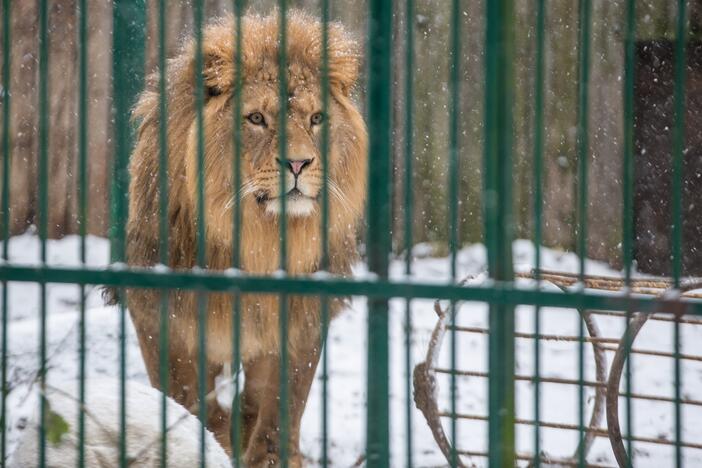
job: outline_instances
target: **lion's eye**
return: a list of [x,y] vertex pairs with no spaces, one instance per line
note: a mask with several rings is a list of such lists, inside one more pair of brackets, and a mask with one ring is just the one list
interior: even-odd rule
[[254,112],[245,117],[253,124],[256,125],[265,126],[266,124],[265,119],[262,113],[258,112]]
[[321,112],[317,112],[311,116],[310,121],[312,126],[319,125],[323,122],[324,118],[323,114]]
[[221,89],[220,89],[217,87],[207,87],[207,93],[208,97],[215,97],[221,95],[222,93]]

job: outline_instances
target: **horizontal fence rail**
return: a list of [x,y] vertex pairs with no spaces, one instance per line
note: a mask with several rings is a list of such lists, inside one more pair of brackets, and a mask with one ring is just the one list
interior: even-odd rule
[[406,281],[370,279],[341,279],[337,278],[261,277],[234,274],[194,273],[178,271],[166,272],[147,270],[73,269],[56,267],[44,268],[13,266],[0,266],[0,279],[11,277],[13,281],[28,282],[95,284],[110,286],[169,289],[173,288],[212,291],[269,292],[292,292],[305,295],[353,295],[385,298],[398,297],[437,298],[451,300],[485,302],[513,305],[521,304],[568,308],[577,307],[614,311],[620,311],[628,308],[649,313],[673,311],[677,314],[702,315],[702,304],[700,300],[661,297],[655,298],[634,295],[624,292],[617,294],[604,294],[586,291],[576,292],[535,291],[531,289],[515,287],[512,283],[495,282],[493,286],[447,285]]

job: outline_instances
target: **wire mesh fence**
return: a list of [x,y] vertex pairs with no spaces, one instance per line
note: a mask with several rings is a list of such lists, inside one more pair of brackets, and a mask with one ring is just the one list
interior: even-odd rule
[[[654,323],[676,322],[675,318],[659,314],[635,314],[629,327],[624,327],[627,318],[624,313],[584,310],[580,317],[587,331],[586,337],[579,337],[570,326],[570,333],[534,333],[533,311],[522,309],[522,326],[526,330],[515,332],[514,338],[522,344],[521,349],[529,348],[536,340],[546,344],[539,353],[552,357],[584,341],[591,350],[585,358],[586,379],[582,382],[575,376],[569,377],[533,374],[535,355],[518,360],[523,368],[515,374],[516,383],[522,384],[522,391],[533,398],[536,380],[543,391],[557,387],[578,390],[582,384],[587,394],[585,437],[574,447],[555,444],[553,438],[547,437],[547,446],[536,456],[524,439],[519,445],[528,447],[517,453],[517,459],[563,466],[578,466],[578,458],[582,457],[586,466],[612,466],[599,453],[611,451],[618,465],[626,465],[629,456],[626,448],[642,452],[652,445],[658,450],[675,449],[676,443],[667,436],[663,426],[656,427],[656,435],[646,428],[637,433],[634,425],[628,433],[623,433],[623,412],[618,411],[620,398],[643,409],[644,414],[652,411],[644,405],[658,406],[658,412],[664,414],[669,406],[676,404],[675,399],[661,392],[650,393],[655,384],[647,377],[639,376],[638,392],[626,393],[621,384],[625,369],[632,360],[638,359],[655,368],[660,368],[662,360],[671,363],[676,359],[692,362],[701,360],[699,354],[682,354],[676,357],[675,353],[633,345],[646,321]],[[437,320],[425,359],[416,366],[414,372],[414,401],[431,428],[433,437],[448,461],[453,449],[462,456],[461,466],[488,457],[481,442],[470,438],[454,439],[447,437],[448,422],[455,419],[467,425],[480,425],[488,422],[488,415],[474,412],[474,407],[463,404],[468,410],[456,412],[448,410],[441,386],[446,384],[449,376],[455,375],[462,379],[482,380],[489,378],[489,373],[482,370],[480,360],[466,360],[470,368],[446,368],[440,358],[447,331],[454,330],[464,336],[477,335],[480,339],[491,332],[486,327],[449,324],[447,311],[438,301],[434,304]],[[522,434],[527,441],[541,430],[578,431],[580,426],[565,421],[559,411],[551,411],[547,418],[541,419],[522,408],[515,419],[515,425],[530,429]],[[548,283],[564,289],[575,284],[578,276],[546,271],[517,273],[518,277],[532,279],[539,275]],[[631,283],[632,290],[640,294],[659,295],[671,287],[671,282],[634,279]],[[625,286],[622,278],[585,276],[585,286],[597,290],[619,290]],[[677,319],[692,337],[697,334],[700,321],[693,317]],[[693,398],[683,398],[679,403],[692,415],[701,403]],[[684,440],[679,443],[683,449],[697,450],[702,447],[694,441]],[[661,334],[660,328],[643,337],[644,342],[660,347],[652,338]],[[550,318],[557,322],[564,311],[551,311]],[[475,384],[463,384],[466,393],[473,391]],[[598,438],[604,439],[611,446],[603,448]],[[563,398],[563,390],[551,392]],[[628,347],[623,339],[628,336],[631,342]],[[691,288],[695,289],[700,285],[692,283]],[[475,428],[466,427],[468,432],[473,432]],[[562,322],[557,328],[564,329]],[[567,453],[573,447],[574,453]]]
[[[334,464],[334,442],[350,436],[332,431],[329,341],[332,320],[356,298],[365,298],[363,455],[356,462],[370,466],[424,466],[427,443],[451,466],[645,466],[649,446],[671,447],[660,456],[674,466],[694,465],[702,448],[693,422],[702,402],[684,390],[697,387],[702,350],[682,342],[699,336],[702,284],[683,275],[684,163],[689,152],[686,143],[688,2],[676,1],[670,208],[671,277],[643,277],[634,269],[634,190],[637,153],[634,140],[637,1],[624,0],[624,73],[622,77],[621,270],[594,277],[588,270],[589,193],[592,1],[578,1],[577,75],[575,259],[568,271],[549,271],[541,247],[544,236],[545,45],[549,8],[545,0],[535,0],[532,178],[533,230],[529,272],[515,267],[514,217],[515,117],[515,1],[484,1],[483,160],[480,168],[485,278],[464,281],[466,251],[461,248],[461,156],[462,16],[467,15],[459,0],[444,6],[449,33],[447,168],[445,174],[447,253],[440,282],[417,258],[413,234],[416,4],[403,2],[404,31],[393,31],[399,8],[390,1],[368,0],[365,52],[341,24],[331,21],[330,0],[321,0],[319,16],[290,8],[284,0],[268,15],[247,14],[243,0],[232,1],[230,16],[206,22],[205,2],[192,1],[192,35],[174,58],[167,57],[168,2],[158,0],[156,73],[144,77],[147,3],[139,0],[112,1],[113,156],[110,185],[109,266],[93,261],[87,229],[89,208],[89,1],[77,1],[77,107],[78,257],[72,266],[52,260],[49,235],[50,123],[50,1],[38,0],[37,171],[37,256],[30,265],[14,259],[10,248],[12,157],[12,10],[17,3],[2,1],[2,240],[2,466],[94,466],[94,434],[105,433],[111,447],[98,458],[108,466],[293,466]],[[114,306],[116,385],[105,407],[90,400],[90,298],[97,285]],[[56,367],[54,289],[57,285],[77,287],[74,390],[62,391],[50,378]],[[36,370],[30,373],[13,364],[22,346],[12,345],[11,289],[25,283],[37,286]],[[634,356],[663,361],[670,394],[652,391],[634,375]],[[306,459],[300,448],[302,416],[309,398],[320,401],[316,458]],[[11,422],[27,398],[16,396],[23,385],[36,393],[35,433],[23,427],[17,443]],[[657,436],[636,426],[637,409],[654,404],[669,426]],[[392,42],[405,40],[402,108],[396,113]],[[138,343],[144,376],[157,391],[135,388],[129,366]],[[668,337],[653,348],[636,342],[646,322]],[[393,258],[393,227],[402,227],[403,260]],[[573,346],[564,365],[548,347],[553,343]],[[431,321],[425,350],[414,333]],[[62,396],[77,407],[68,417],[61,414]],[[394,198],[403,200],[402,222],[395,221]],[[365,107],[353,101],[358,87],[365,89]],[[565,401],[563,392],[549,393],[555,385],[575,392]],[[358,249],[364,252],[363,274],[355,260]],[[397,122],[402,121],[403,145],[397,145]],[[569,371],[555,373],[545,356]],[[392,192],[398,177],[403,180],[401,193]],[[564,330],[550,331],[550,323],[565,324]],[[553,418],[561,411],[570,413],[567,421]],[[443,358],[439,358],[444,336],[449,337]],[[393,375],[400,373],[401,386],[393,387]],[[400,153],[403,173],[396,172]]]

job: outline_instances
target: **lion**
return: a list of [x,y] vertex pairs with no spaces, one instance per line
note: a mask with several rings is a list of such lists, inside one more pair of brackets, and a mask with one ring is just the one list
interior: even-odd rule
[[[329,104],[326,115],[322,113],[321,77],[322,23],[302,11],[289,11],[287,22],[287,75],[286,160],[279,160],[278,14],[242,16],[241,115],[233,119],[236,69],[236,20],[232,15],[216,20],[204,28],[202,45],[204,94],[204,210],[205,236],[204,269],[221,271],[232,267],[234,204],[240,203],[242,218],[240,229],[240,267],[246,274],[269,275],[280,269],[279,249],[281,197],[285,197],[287,225],[287,271],[290,276],[309,275],[320,269],[323,172],[321,146],[322,125],[326,119],[329,131],[328,174],[328,228],[329,272],[348,277],[356,255],[356,232],[364,210],[367,179],[367,130],[352,95],[360,70],[359,45],[339,23],[328,23]],[[241,294],[238,318],[234,316],[234,294],[174,290],[168,293],[169,321],[169,394],[187,408],[198,408],[198,298],[205,298],[206,323],[207,393],[214,389],[214,380],[233,359],[233,320],[241,319],[240,349],[245,381],[241,399],[242,447],[231,449],[229,415],[215,403],[209,403],[207,426],[229,453],[241,453],[246,466],[279,464],[281,444],[287,443],[291,466],[302,465],[299,443],[301,419],[323,345],[320,298],[288,295],[289,415],[289,441],[279,440],[280,303],[278,294]],[[196,106],[197,69],[194,39],[190,39],[167,65],[168,267],[188,270],[198,265],[198,130]],[[148,267],[159,264],[159,74],[150,75],[133,112],[139,126],[129,168],[131,177],[126,259],[131,266]],[[152,386],[159,388],[159,291],[130,288],[126,299]],[[234,125],[240,125],[242,186],[234,187]],[[342,299],[329,300],[331,318],[343,308]],[[280,192],[280,176],[285,178],[284,194]]]

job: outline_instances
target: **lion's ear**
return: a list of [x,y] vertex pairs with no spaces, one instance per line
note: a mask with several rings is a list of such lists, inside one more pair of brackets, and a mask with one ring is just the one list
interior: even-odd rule
[[361,65],[361,57],[358,44],[339,24],[331,24],[329,27],[329,76],[330,84],[337,87],[344,95],[348,96],[356,83],[358,79]]
[[360,59],[357,57],[353,57],[345,56],[345,57],[330,60],[329,76],[330,84],[337,87],[344,95],[348,96],[356,83],[358,78],[360,66]]
[[222,52],[221,48],[205,46],[203,52],[203,65],[202,74],[207,96],[216,96],[228,91],[231,87],[234,74],[233,65],[231,58]]
[[[231,19],[215,24],[205,29],[203,36],[202,55],[202,74],[207,96],[215,96],[226,92],[231,88],[234,77],[234,65],[232,43]],[[199,71],[196,62],[195,45],[193,40],[191,44],[192,76],[194,81]]]

